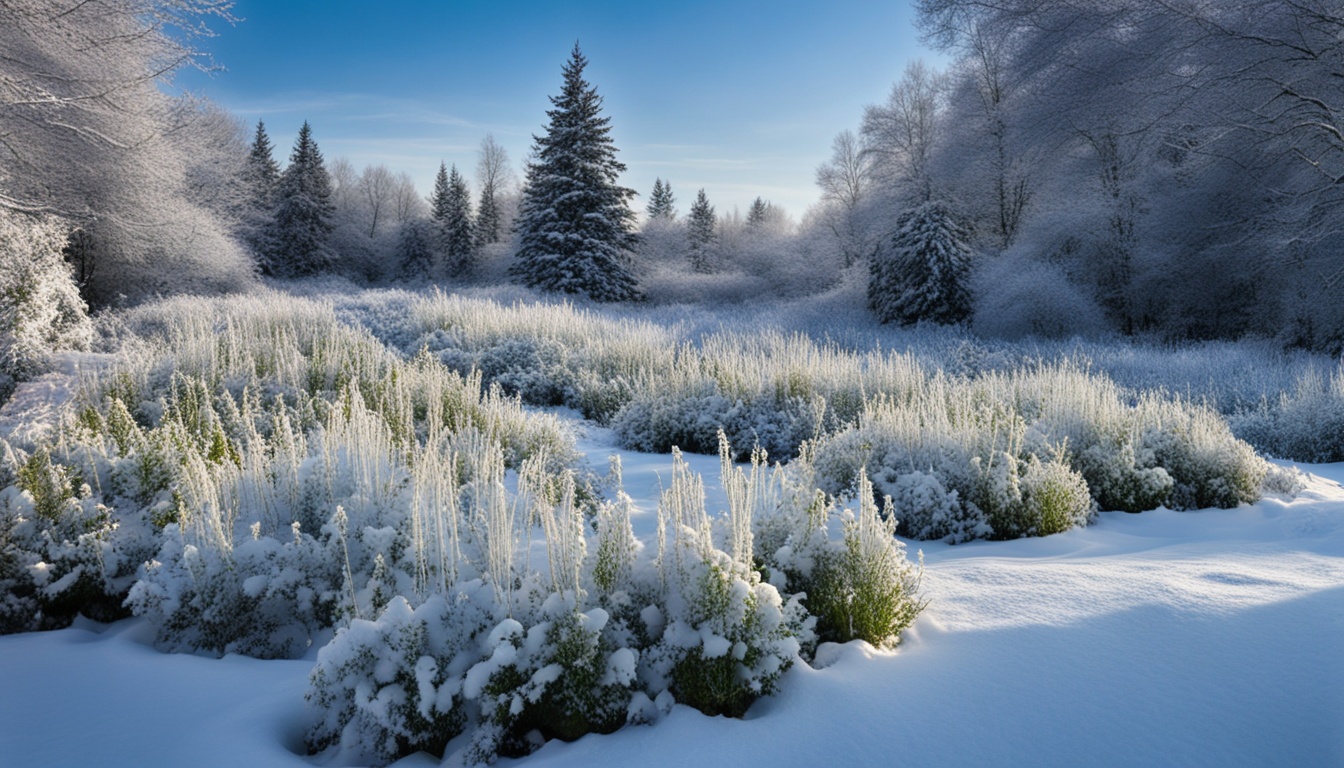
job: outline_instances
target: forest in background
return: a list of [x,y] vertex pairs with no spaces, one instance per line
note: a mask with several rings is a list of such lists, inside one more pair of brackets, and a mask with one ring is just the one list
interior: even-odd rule
[[[1135,335],[1160,341],[1267,336],[1282,344],[1336,353],[1344,334],[1337,240],[1344,161],[1337,90],[1344,14],[1322,0],[1262,0],[1228,5],[1187,0],[1129,0],[981,3],[970,0],[918,0],[918,19],[927,40],[953,57],[946,71],[914,61],[895,83],[887,101],[864,108],[858,129],[837,135],[832,158],[816,171],[823,200],[797,218],[759,197],[744,215],[659,179],[638,222],[630,208],[620,218],[622,265],[638,283],[638,295],[656,303],[736,303],[814,293],[844,283],[871,283],[868,300],[883,321],[964,323],[983,336]],[[322,158],[319,126],[304,128],[283,170],[262,124],[246,126],[218,106],[162,88],[181,67],[208,67],[209,25],[234,21],[226,1],[101,0],[79,3],[27,0],[4,5],[0,79],[0,206],[22,217],[56,216],[67,237],[61,252],[85,301],[95,309],[171,294],[249,291],[259,275],[340,275],[360,285],[486,284],[507,281],[524,233],[512,226],[535,170],[526,162],[520,175],[492,136],[483,137],[477,169],[440,168],[439,183],[426,198],[404,174]],[[912,212],[933,204],[923,240],[909,235]],[[955,245],[951,267],[937,266],[940,237]],[[299,267],[289,261],[296,249],[315,256]],[[594,294],[582,285],[562,291]]]

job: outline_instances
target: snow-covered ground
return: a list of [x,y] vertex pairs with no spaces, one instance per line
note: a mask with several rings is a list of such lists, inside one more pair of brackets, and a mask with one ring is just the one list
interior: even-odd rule
[[[682,706],[658,723],[565,743],[553,742],[523,761],[529,766],[643,765],[1079,765],[1341,766],[1344,758],[1344,465],[1313,466],[1306,491],[1291,501],[1271,499],[1233,511],[1104,513],[1096,525],[1045,539],[925,545],[927,609],[894,653],[859,644],[823,649],[816,669],[798,665],[788,673],[779,695],[757,702],[744,721],[708,717]],[[109,626],[84,622],[61,632],[0,637],[0,764],[17,766],[300,765],[321,761],[301,756],[306,716],[302,695],[313,660],[277,661],[161,654],[150,647],[147,626],[134,619]],[[626,488],[644,510],[634,525],[649,532],[660,484],[670,471],[669,458],[623,452]],[[607,432],[591,428],[580,444],[600,468],[613,449]],[[687,457],[707,479],[717,478],[717,458]],[[397,765],[434,765],[438,761],[422,753]]]

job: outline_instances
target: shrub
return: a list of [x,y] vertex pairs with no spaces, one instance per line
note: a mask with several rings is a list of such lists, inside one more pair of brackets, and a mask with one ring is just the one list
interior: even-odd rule
[[27,378],[45,369],[52,351],[89,348],[93,333],[85,305],[62,254],[67,240],[67,228],[55,219],[30,217],[0,209],[0,375]]
[[305,697],[320,716],[306,734],[307,745],[314,753],[338,744],[353,757],[382,764],[421,750],[441,755],[448,741],[464,731],[468,719],[462,687],[468,668],[478,660],[477,639],[489,626],[493,607],[489,588],[475,580],[456,586],[450,594],[434,595],[413,610],[403,597],[393,598],[376,621],[356,619],[341,629],[319,652]]
[[827,549],[816,565],[808,586],[806,605],[818,618],[816,631],[819,640],[837,642],[860,639],[878,647],[894,646],[903,630],[911,624],[926,604],[918,596],[922,572],[922,560],[918,568],[905,559],[904,545],[894,538],[895,522],[889,497],[885,515],[880,516],[873,500],[873,488],[863,472],[858,477],[858,514],[848,511],[842,516],[843,534],[840,546]]

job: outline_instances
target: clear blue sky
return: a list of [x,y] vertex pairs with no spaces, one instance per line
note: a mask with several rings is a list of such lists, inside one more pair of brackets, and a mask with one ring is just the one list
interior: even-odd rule
[[909,0],[886,2],[649,2],[450,1],[236,0],[237,25],[213,24],[218,36],[203,43],[226,70],[208,78],[191,72],[180,74],[176,84],[218,102],[249,123],[264,119],[283,165],[302,122],[307,119],[326,158],[347,157],[357,168],[380,163],[410,174],[427,194],[440,159],[455,165],[473,180],[478,143],[489,132],[506,148],[518,173],[536,134],[543,132],[550,96],[560,90],[562,68],[576,39],[590,62],[585,75],[603,97],[619,158],[629,166],[622,182],[641,193],[635,204],[642,211],[656,176],[670,181],[683,214],[701,186],[720,212],[746,208],[757,195],[784,206],[796,220],[819,197],[813,180],[816,166],[828,158],[833,135],[859,123],[864,105],[882,101],[908,60],[937,58],[919,44]]

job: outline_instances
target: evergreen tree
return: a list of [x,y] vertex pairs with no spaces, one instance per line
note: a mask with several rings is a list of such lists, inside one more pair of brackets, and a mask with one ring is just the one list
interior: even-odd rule
[[[251,147],[244,166],[243,179],[245,185],[244,236],[254,253],[264,257],[270,250],[267,241],[267,226],[273,214],[280,177],[280,168],[273,156],[273,148],[263,122],[259,120]],[[263,257],[261,266],[263,271],[270,272],[270,266]]]
[[753,202],[749,210],[746,222],[749,228],[756,228],[764,224],[769,216],[771,204],[764,200],[758,196]]
[[441,161],[440,168],[437,173],[433,192],[430,198],[431,218],[433,225],[433,240],[434,248],[440,253],[446,253],[448,240],[447,225],[450,207],[450,183],[446,163]]
[[647,213],[650,220],[673,220],[677,215],[674,207],[675,201],[671,188],[670,183],[664,183],[660,178],[656,178],[653,189],[647,209]]
[[634,214],[627,205],[635,191],[617,185],[617,177],[626,167],[616,160],[607,117],[600,116],[602,97],[581,77],[587,62],[576,43],[570,59],[563,69],[564,83],[560,96],[553,96],[546,135],[534,138],[535,159],[527,166],[527,183],[515,228],[519,237],[518,261],[509,272],[527,285],[546,290],[586,294],[598,301],[621,301],[641,297],[627,264],[637,240],[633,232]]
[[428,278],[432,271],[435,253],[434,238],[434,224],[418,218],[410,218],[401,225],[397,250],[399,271],[402,276],[409,278]]
[[465,182],[454,164],[449,174],[446,197],[445,216],[442,224],[445,239],[443,252],[447,268],[455,274],[466,274],[474,267],[475,241],[470,195]]
[[910,324],[923,320],[952,324],[965,320],[971,313],[971,297],[966,285],[973,254],[968,244],[969,232],[961,225],[945,202],[934,200],[902,213],[897,220],[897,230],[887,247],[881,249],[872,261],[868,295],[869,306],[883,323],[894,321]]
[[690,210],[687,233],[690,244],[690,253],[693,269],[697,272],[710,272],[709,251],[715,238],[715,210],[709,203],[704,189],[700,189]]
[[328,270],[334,264],[335,256],[328,243],[334,224],[331,180],[324,166],[322,154],[312,137],[310,125],[305,121],[300,131],[289,162],[279,181],[276,207],[270,233],[271,267],[275,274],[290,276],[310,275]]
[[500,238],[500,213],[496,199],[489,189],[483,187],[480,194],[479,207],[475,222],[475,236],[478,247],[498,242]]

